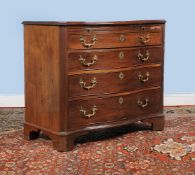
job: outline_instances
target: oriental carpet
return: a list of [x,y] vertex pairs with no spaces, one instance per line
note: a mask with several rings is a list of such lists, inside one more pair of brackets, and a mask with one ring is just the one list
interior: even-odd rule
[[165,107],[165,113],[166,119],[164,131],[151,131],[149,124],[144,124],[140,122],[135,123],[129,126],[126,126],[107,131],[95,132],[82,137],[78,138],[76,147],[73,151],[67,152],[58,152],[52,148],[52,142],[42,134],[38,140],[27,141],[23,139],[23,123],[24,109],[20,108],[10,108],[0,109],[0,175],[97,175],[95,174],[104,175],[195,175],[195,106],[177,106],[175,107]]

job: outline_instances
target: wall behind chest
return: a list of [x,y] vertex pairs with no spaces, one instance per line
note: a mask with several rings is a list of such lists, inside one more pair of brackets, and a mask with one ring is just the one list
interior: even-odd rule
[[0,94],[24,94],[24,80],[23,49],[23,27],[20,23],[25,20],[39,20],[76,21],[112,21],[129,20],[152,19],[167,19],[166,31],[165,74],[165,94],[176,93],[191,93],[195,92],[195,82],[194,78],[195,72],[194,45],[195,37],[194,33],[195,29],[195,22],[194,17],[195,13],[194,9],[195,3],[193,0],[183,1],[171,1],[167,0],[161,1],[152,0],[144,1],[139,0],[135,1],[129,0],[122,0],[118,1],[108,0],[98,0],[94,1],[88,0],[79,1],[73,0],[69,1],[59,0],[41,0],[28,1],[22,0],[15,1],[7,0],[2,0],[0,7],[0,19],[1,23],[0,32]]

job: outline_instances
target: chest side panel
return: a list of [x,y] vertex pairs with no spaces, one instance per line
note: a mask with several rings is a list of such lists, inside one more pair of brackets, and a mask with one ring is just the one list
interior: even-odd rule
[[59,131],[60,129],[59,121],[60,115],[60,82],[61,78],[60,57],[60,44],[59,40],[60,28],[57,26],[45,26],[25,25],[24,28],[25,65],[25,107],[26,105],[25,114],[25,122],[55,131]]

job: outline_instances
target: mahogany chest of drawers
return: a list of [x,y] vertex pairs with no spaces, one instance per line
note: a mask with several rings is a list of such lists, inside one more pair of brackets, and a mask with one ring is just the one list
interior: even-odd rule
[[102,129],[116,127],[129,124],[138,121],[146,121],[152,124],[152,130],[162,130],[164,126],[163,103],[163,76],[164,54],[164,39],[165,21],[161,20],[143,20],[141,21],[109,22],[35,22],[27,21],[23,22],[24,26],[24,45],[25,67],[25,103],[26,107],[25,112],[24,135],[26,139],[34,139],[38,137],[40,131],[46,133],[52,140],[54,148],[60,151],[65,151],[73,149],[75,140],[78,136]]

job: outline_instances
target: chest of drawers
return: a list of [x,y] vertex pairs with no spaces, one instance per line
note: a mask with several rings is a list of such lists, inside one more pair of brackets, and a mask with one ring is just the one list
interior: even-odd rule
[[35,22],[27,21],[23,22],[24,26],[24,45],[25,67],[25,112],[24,135],[26,139],[36,139],[41,131],[47,134],[52,140],[54,148],[60,151],[67,151],[73,149],[75,140],[78,136],[102,129],[111,128],[129,124],[138,121],[145,121],[151,123],[153,130],[162,130],[164,126],[163,103],[163,76],[164,54],[164,39],[165,21],[161,20],[144,20],[140,21],[112,22]]

